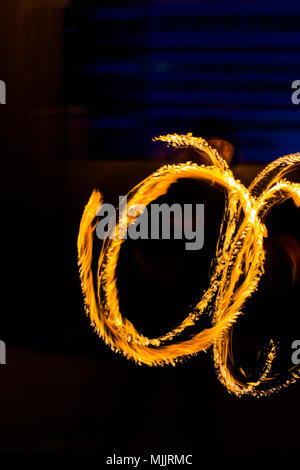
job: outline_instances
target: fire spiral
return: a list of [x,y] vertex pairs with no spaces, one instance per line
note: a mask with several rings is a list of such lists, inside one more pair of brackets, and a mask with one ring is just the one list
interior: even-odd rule
[[[175,364],[177,361],[205,350],[213,345],[213,357],[218,376],[229,392],[239,396],[244,395],[265,396],[281,389],[296,381],[300,376],[299,366],[292,367],[286,380],[278,385],[270,375],[272,366],[276,353],[274,342],[270,341],[264,364],[256,381],[252,382],[238,378],[234,371],[234,363],[231,345],[233,325],[242,313],[245,302],[258,287],[260,279],[264,271],[265,253],[263,245],[263,238],[268,236],[265,224],[266,215],[273,206],[291,197],[298,208],[300,207],[300,184],[292,183],[285,179],[285,175],[300,164],[300,153],[282,157],[268,165],[255,179],[248,189],[235,179],[226,162],[204,139],[195,137],[191,134],[183,135],[174,134],[155,138],[177,148],[189,148],[197,151],[207,160],[207,164],[199,165],[191,162],[164,166],[145,179],[128,193],[128,215],[131,207],[140,204],[146,206],[161,195],[166,194],[171,184],[182,178],[204,180],[223,187],[226,193],[225,211],[216,250],[215,263],[208,288],[198,303],[182,322],[165,335],[154,339],[141,335],[130,321],[121,314],[119,307],[116,272],[121,246],[125,240],[119,236],[106,238],[103,243],[98,262],[97,276],[95,283],[92,267],[94,233],[97,223],[96,214],[102,202],[102,195],[95,189],[85,208],[80,225],[78,240],[78,259],[82,289],[84,295],[86,311],[97,333],[112,349],[139,364],[154,365]],[[211,327],[196,333],[188,339],[180,340],[180,334],[188,327],[196,324],[200,316],[205,314],[211,315]],[[123,214],[113,229],[117,235],[126,230],[136,217]]]

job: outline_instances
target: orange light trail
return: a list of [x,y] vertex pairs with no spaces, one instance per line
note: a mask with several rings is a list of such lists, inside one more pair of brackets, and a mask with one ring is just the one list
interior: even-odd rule
[[[191,134],[183,135],[174,134],[155,138],[177,148],[196,150],[205,158],[207,165],[199,165],[191,162],[173,165],[165,165],[134,187],[127,195],[128,214],[131,207],[140,204],[146,206],[162,195],[166,194],[170,186],[181,178],[188,178],[206,181],[224,188],[226,192],[225,212],[216,249],[215,264],[208,288],[198,303],[182,322],[171,331],[157,338],[148,338],[137,331],[132,323],[121,314],[119,307],[116,272],[121,246],[125,240],[120,236],[136,218],[125,213],[113,228],[114,237],[106,238],[103,242],[98,262],[96,289],[91,265],[93,256],[93,239],[97,221],[96,215],[103,201],[100,192],[94,190],[85,208],[80,225],[78,240],[78,261],[86,311],[97,333],[112,349],[137,363],[152,366],[170,364],[174,365],[182,359],[213,347],[213,358],[218,377],[228,391],[238,396],[244,395],[265,396],[281,389],[296,381],[300,375],[300,366],[291,367],[287,381],[279,384],[270,376],[272,364],[276,354],[275,346],[271,339],[263,368],[255,382],[237,378],[232,350],[232,333],[234,324],[242,313],[244,304],[257,288],[264,269],[265,256],[263,238],[268,236],[264,221],[270,208],[290,197],[300,207],[300,184],[292,183],[283,178],[290,171],[300,164],[300,153],[286,156],[269,164],[255,179],[248,189],[235,179],[225,160],[204,139],[195,137]],[[180,340],[180,335],[187,327],[195,325],[202,314],[211,315],[211,327],[196,333],[188,339]]]

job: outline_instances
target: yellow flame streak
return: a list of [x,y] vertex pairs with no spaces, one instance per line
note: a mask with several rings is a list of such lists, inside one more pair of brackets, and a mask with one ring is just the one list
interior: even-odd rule
[[[224,216],[217,246],[215,267],[211,277],[209,287],[195,307],[187,316],[182,323],[166,334],[157,338],[148,338],[140,334],[129,320],[123,317],[119,309],[116,270],[122,244],[125,240],[118,236],[125,232],[135,217],[124,214],[113,230],[115,238],[106,238],[103,243],[98,263],[96,296],[92,270],[93,238],[96,225],[96,214],[103,200],[98,191],[94,190],[85,208],[81,221],[78,239],[78,258],[82,288],[84,294],[86,310],[97,333],[112,349],[135,361],[139,364],[154,365],[174,364],[179,360],[206,350],[212,345],[215,366],[219,379],[226,387],[228,391],[239,396],[246,394],[257,396],[268,395],[296,381],[299,376],[299,368],[291,367],[289,377],[283,384],[270,386],[266,389],[258,388],[274,379],[269,375],[276,353],[274,344],[271,340],[266,360],[259,377],[255,382],[247,380],[246,373],[242,371],[245,380],[238,379],[234,373],[234,362],[232,350],[232,327],[242,312],[243,305],[257,288],[260,278],[264,271],[265,252],[263,246],[263,237],[267,237],[267,231],[263,221],[269,209],[275,204],[291,196],[298,207],[300,203],[300,185],[279,179],[300,163],[300,153],[284,157],[267,166],[255,179],[248,190],[240,182],[235,179],[227,164],[215,149],[211,148],[204,139],[195,137],[191,134],[183,135],[173,134],[153,139],[163,141],[177,148],[191,148],[197,151],[207,160],[208,166],[195,164],[190,162],[174,165],[165,165],[144,180],[128,193],[128,214],[131,207],[137,204],[147,205],[168,191],[169,186],[181,178],[189,178],[207,181],[224,188],[227,193]],[[212,315],[212,326],[197,333],[187,340],[178,340],[178,336],[188,327],[195,324],[203,313]]]

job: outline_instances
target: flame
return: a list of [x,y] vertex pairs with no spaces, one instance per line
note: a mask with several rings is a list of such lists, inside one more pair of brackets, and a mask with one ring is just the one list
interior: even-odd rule
[[[170,364],[174,365],[182,359],[213,347],[213,358],[219,380],[224,384],[228,391],[238,396],[244,395],[265,396],[281,389],[296,381],[300,374],[300,367],[292,367],[285,382],[278,384],[270,374],[273,361],[276,355],[275,343],[271,340],[266,358],[258,379],[254,382],[247,380],[247,374],[241,370],[244,380],[238,379],[234,370],[234,360],[232,350],[232,329],[239,316],[246,301],[258,287],[260,279],[264,271],[265,253],[262,239],[268,235],[264,221],[271,206],[291,197],[299,208],[300,202],[300,185],[283,179],[284,175],[300,164],[300,153],[283,157],[271,163],[257,176],[248,189],[235,179],[225,160],[204,139],[195,137],[191,133],[186,135],[167,135],[152,139],[163,141],[177,148],[192,148],[207,159],[207,165],[199,165],[191,162],[173,165],[165,165],[144,180],[131,190],[128,195],[128,214],[132,205],[141,204],[146,206],[161,195],[166,194],[171,184],[182,178],[200,179],[218,185],[226,190],[225,212],[216,249],[215,266],[210,280],[209,287],[195,307],[187,316],[182,323],[166,334],[157,338],[148,338],[140,334],[129,320],[123,317],[119,309],[116,270],[123,238],[117,236],[104,239],[98,262],[97,279],[97,295],[91,266],[93,254],[93,239],[96,226],[96,214],[102,202],[102,195],[95,189],[84,210],[80,226],[78,241],[78,259],[82,289],[84,295],[86,311],[97,333],[113,351],[118,352],[140,364],[151,366]],[[211,314],[211,327],[203,330],[186,340],[180,340],[180,334],[188,327],[195,324],[202,314]],[[116,235],[124,232],[135,217],[124,214],[113,229]]]

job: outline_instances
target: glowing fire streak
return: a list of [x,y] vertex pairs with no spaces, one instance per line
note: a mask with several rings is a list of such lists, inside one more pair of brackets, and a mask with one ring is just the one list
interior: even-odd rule
[[[290,368],[288,380],[278,385],[270,375],[271,367],[276,353],[274,343],[270,340],[270,347],[263,367],[259,377],[255,382],[242,381],[235,376],[232,349],[232,327],[241,314],[244,303],[255,290],[264,271],[265,252],[263,246],[263,237],[267,237],[267,230],[263,222],[267,213],[273,205],[291,197],[297,206],[300,207],[300,185],[281,179],[285,174],[300,164],[300,154],[285,156],[268,165],[255,179],[248,190],[235,179],[227,164],[215,149],[211,148],[204,139],[193,137],[192,134],[180,135],[175,134],[155,138],[178,148],[190,148],[195,150],[207,159],[208,166],[188,162],[174,165],[165,165],[148,177],[128,193],[128,214],[132,205],[141,204],[146,206],[161,195],[166,194],[171,184],[182,178],[198,179],[211,182],[225,188],[227,194],[224,215],[216,251],[215,265],[208,289],[196,306],[183,322],[168,333],[158,338],[150,339],[138,333],[131,322],[122,316],[119,307],[116,272],[121,246],[125,240],[120,237],[105,239],[99,256],[97,278],[97,296],[91,267],[93,252],[93,236],[97,223],[96,214],[103,200],[98,191],[94,190],[86,207],[82,217],[78,239],[78,252],[81,282],[85,300],[86,310],[97,333],[114,351],[119,352],[140,364],[155,365],[174,364],[186,356],[197,354],[213,345],[214,362],[220,381],[226,386],[227,390],[239,396],[246,394],[257,396],[268,395],[296,381],[300,374],[300,369],[296,367]],[[197,333],[188,340],[178,340],[178,336],[188,327],[195,324],[202,314],[212,314],[212,326]],[[124,232],[135,217],[125,214],[113,229],[116,235]]]

